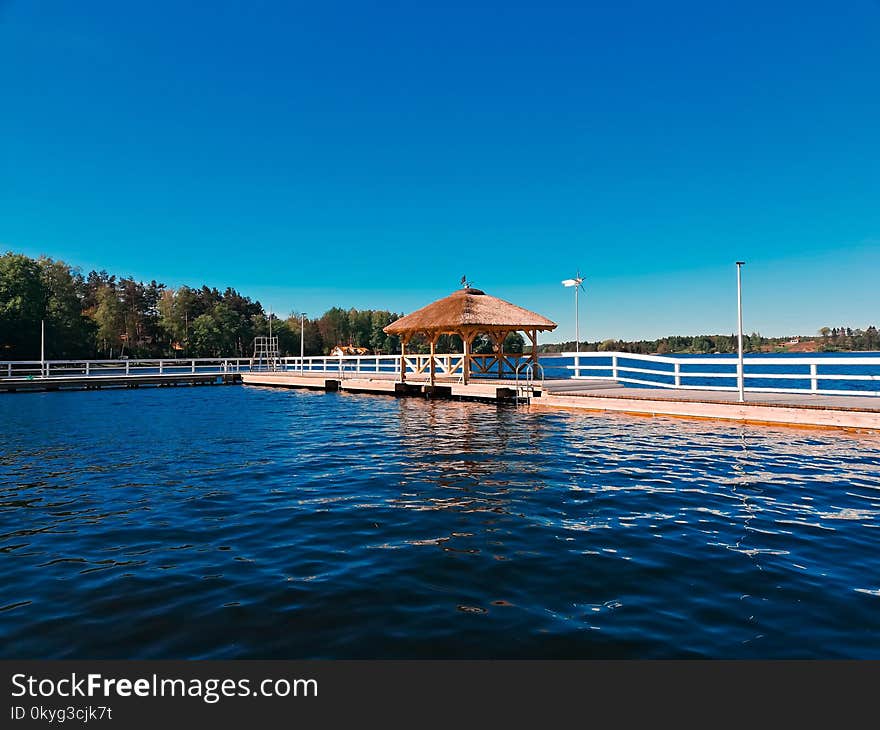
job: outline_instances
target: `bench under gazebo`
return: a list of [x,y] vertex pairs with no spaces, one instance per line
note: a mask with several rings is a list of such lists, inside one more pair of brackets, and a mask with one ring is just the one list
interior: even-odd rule
[[461,370],[462,383],[467,384],[471,375],[472,343],[478,335],[487,335],[492,342],[494,359],[489,366],[497,365],[499,378],[503,376],[505,362],[513,371],[516,367],[506,356],[503,350],[505,338],[511,333],[523,332],[531,343],[531,361],[537,365],[537,332],[554,330],[557,324],[536,313],[485,293],[480,289],[465,287],[393,322],[384,328],[385,333],[399,337],[401,342],[400,380],[406,381],[406,349],[413,337],[423,336],[430,346],[429,369],[430,385],[435,385],[436,373],[435,355],[437,342],[442,335],[458,335],[463,343]]

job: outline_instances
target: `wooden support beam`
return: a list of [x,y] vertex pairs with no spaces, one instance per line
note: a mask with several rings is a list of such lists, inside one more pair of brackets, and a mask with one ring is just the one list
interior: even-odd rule
[[528,359],[531,361],[531,366],[533,377],[536,375],[538,362],[537,347],[537,330],[524,330],[525,333],[531,344],[531,352]]
[[435,333],[429,336],[430,338],[430,366],[429,370],[430,374],[430,385],[433,387],[435,383],[436,368],[434,359],[437,339],[439,338],[439,334]]
[[468,384],[470,368],[470,340],[464,337],[463,338],[463,354],[462,365],[463,379],[462,381],[464,385]]
[[504,342],[507,336],[508,332],[501,330],[496,337],[498,361],[498,375],[499,379],[503,379],[504,352],[503,350]]
[[400,382],[405,384],[406,376],[406,358],[405,360],[407,339],[402,336],[401,339],[401,357],[400,361],[401,365],[400,370]]
[[463,344],[463,357],[462,362],[463,380],[463,384],[467,385],[470,379],[471,365],[471,347],[473,340],[478,333],[469,329],[461,331],[461,336]]
[[538,362],[537,339],[537,330],[533,330],[531,334],[530,339],[532,343],[532,357],[531,357],[533,365],[533,377],[537,375]]

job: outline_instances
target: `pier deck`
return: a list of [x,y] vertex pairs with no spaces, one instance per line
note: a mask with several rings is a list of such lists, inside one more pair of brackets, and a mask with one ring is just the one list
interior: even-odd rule
[[[664,416],[723,420],[737,422],[880,431],[880,397],[868,395],[838,396],[778,393],[747,393],[746,403],[739,403],[736,392],[706,390],[626,388],[611,380],[580,381],[566,380],[550,380],[536,385],[535,399],[531,401],[531,407],[573,409],[603,412],[615,412],[646,416]],[[434,390],[421,380],[400,384],[393,374],[376,374],[340,377],[338,372],[284,372],[242,373],[242,382],[251,385],[329,390],[395,395],[415,395],[483,401],[516,401],[516,383],[511,380],[473,380],[467,385],[438,379]]]
[[236,373],[215,373],[189,373],[89,375],[38,377],[17,377],[0,379],[0,392],[76,390],[92,390],[108,388],[137,388],[143,386],[210,385],[219,384],[230,384],[240,382],[240,376]]
[[569,390],[562,393],[549,393],[539,402],[540,406],[571,408],[596,411],[620,412],[653,416],[672,416],[744,422],[855,429],[860,430],[880,430],[880,397],[868,395],[839,396],[784,393],[746,393],[746,403],[738,403],[738,394],[734,392],[682,389],[646,389],[621,387],[617,386],[600,390]]
[[434,387],[422,379],[411,379],[401,384],[393,374],[373,373],[353,376],[349,372],[342,378],[337,371],[296,373],[288,372],[259,372],[241,373],[243,384],[277,387],[323,390],[394,395],[418,395],[438,398],[447,397],[484,401],[515,401],[516,385],[512,380],[481,379],[465,385],[453,379],[436,378]]

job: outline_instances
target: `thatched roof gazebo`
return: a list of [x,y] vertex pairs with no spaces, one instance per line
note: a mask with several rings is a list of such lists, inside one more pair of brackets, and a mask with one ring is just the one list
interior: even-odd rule
[[523,331],[532,343],[531,359],[537,363],[537,332],[556,329],[556,323],[536,313],[487,294],[481,290],[469,287],[465,287],[393,322],[384,328],[384,333],[399,336],[401,340],[401,382],[406,380],[406,346],[413,336],[422,335],[430,342],[430,383],[435,384],[435,346],[440,336],[445,334],[458,335],[463,341],[462,382],[467,385],[470,375],[472,355],[470,350],[474,339],[482,333],[491,338],[500,377],[505,363],[503,343],[509,333]]

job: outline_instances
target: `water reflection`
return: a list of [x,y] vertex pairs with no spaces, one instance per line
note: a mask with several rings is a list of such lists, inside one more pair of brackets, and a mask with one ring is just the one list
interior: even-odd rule
[[471,657],[880,656],[876,536],[880,511],[880,440],[836,434],[708,423],[518,409],[456,402],[233,388],[26,396],[33,409],[11,407],[25,398],[0,399],[0,644],[7,657]]

